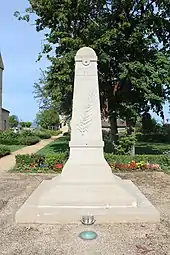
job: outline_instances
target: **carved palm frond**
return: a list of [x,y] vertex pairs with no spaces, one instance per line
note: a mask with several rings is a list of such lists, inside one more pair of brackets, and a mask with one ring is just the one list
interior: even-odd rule
[[97,93],[93,92],[91,93],[90,93],[88,97],[86,106],[84,108],[82,115],[80,116],[80,120],[78,125],[77,123],[77,128],[79,132],[80,132],[83,137],[87,131],[88,133],[89,125],[91,124],[92,120],[92,113],[94,105],[96,102],[96,94]]

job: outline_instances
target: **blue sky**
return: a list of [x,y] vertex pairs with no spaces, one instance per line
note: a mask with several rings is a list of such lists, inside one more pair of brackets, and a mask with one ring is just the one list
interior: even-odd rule
[[[38,81],[40,74],[40,68],[44,69],[48,66],[48,62],[44,57],[40,62],[36,63],[36,61],[38,54],[41,50],[41,46],[43,38],[43,33],[37,33],[34,26],[32,26],[28,23],[23,21],[19,21],[12,15],[17,10],[24,13],[24,11],[29,5],[27,0],[7,0],[1,2],[0,17],[0,50],[2,53],[5,69],[3,78],[3,107],[10,110],[11,114],[14,114],[18,116],[20,120],[27,121],[33,121],[38,110],[38,105],[35,100],[33,96],[33,88],[34,82]],[[169,117],[169,110],[167,104],[164,108],[165,112],[165,119]],[[158,120],[160,119],[154,113],[154,117]]]
[[33,121],[38,110],[38,105],[33,97],[33,88],[34,82],[38,81],[40,74],[40,68],[44,69],[48,66],[48,62],[44,57],[40,62],[36,63],[36,61],[38,54],[41,50],[41,46],[43,38],[43,33],[37,33],[34,26],[32,26],[28,23],[23,21],[18,21],[13,15],[14,12],[18,10],[23,12],[29,5],[27,0],[7,0],[1,2],[0,17],[0,50],[2,54],[3,59],[5,68],[3,76],[3,107],[10,110],[11,114],[17,115],[21,120],[26,121]]

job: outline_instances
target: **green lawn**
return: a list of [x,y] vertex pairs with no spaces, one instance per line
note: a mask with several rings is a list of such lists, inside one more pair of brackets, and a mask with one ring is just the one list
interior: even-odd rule
[[147,142],[149,143],[143,142],[137,142],[136,145],[136,154],[161,154],[166,151],[170,151],[170,144],[158,143],[153,143]]
[[[140,154],[138,155],[144,154],[148,154],[146,155],[153,154],[151,155],[159,154],[163,154],[163,152],[168,151],[170,151],[170,144],[158,143],[153,143],[137,142],[136,145],[136,154]],[[38,154],[46,155],[47,154],[54,154],[58,152],[63,152],[67,151],[69,147],[68,142],[69,144],[69,137],[60,137],[53,142],[49,144],[39,151],[38,150]]]
[[61,137],[52,142],[37,152],[37,154],[45,155],[50,154],[54,154],[58,152],[66,152],[68,150],[69,146],[69,138],[65,136],[63,137]]
[[11,151],[12,152],[16,151],[26,146],[24,145],[6,145]]

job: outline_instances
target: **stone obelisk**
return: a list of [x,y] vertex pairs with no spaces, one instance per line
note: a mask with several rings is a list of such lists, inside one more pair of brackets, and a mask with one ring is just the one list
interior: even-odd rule
[[104,158],[101,125],[99,94],[97,67],[97,56],[93,49],[84,46],[77,53],[75,59],[75,75],[72,120],[71,130],[70,155],[68,160],[65,165],[61,174],[51,180],[43,181],[25,202],[16,214],[16,222],[21,223],[78,223],[83,215],[93,214],[98,224],[99,223],[126,222],[157,222],[160,218],[160,214],[134,184],[128,180],[123,180],[112,174],[110,167]]
[[101,115],[100,111],[99,90],[98,80],[97,63],[97,58],[96,54],[93,49],[86,47],[82,47],[77,53],[75,59],[75,72],[73,100],[73,105],[71,127],[71,140],[69,144],[70,148],[70,154],[69,159],[65,165],[62,172],[62,176],[64,181],[68,180],[70,182],[112,182],[114,178],[115,180],[120,179],[113,175],[110,167],[106,161],[104,157],[103,149],[104,143],[102,138]]

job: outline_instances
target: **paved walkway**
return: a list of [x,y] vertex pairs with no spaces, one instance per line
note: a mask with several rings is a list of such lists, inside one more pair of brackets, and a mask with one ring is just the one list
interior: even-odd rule
[[57,138],[61,136],[61,135],[57,136],[54,136],[49,139],[42,140],[38,143],[34,145],[25,147],[14,152],[13,152],[9,155],[2,158],[0,158],[0,174],[6,171],[8,171],[12,169],[15,165],[15,155],[22,154],[30,154],[35,153],[50,143]]

